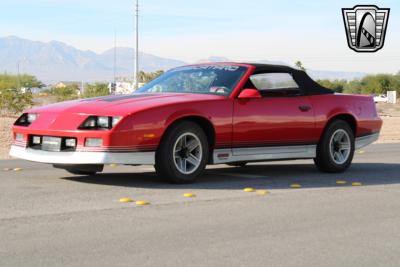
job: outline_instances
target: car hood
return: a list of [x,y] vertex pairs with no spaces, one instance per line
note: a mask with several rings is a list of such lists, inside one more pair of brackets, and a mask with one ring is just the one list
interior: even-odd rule
[[187,102],[194,102],[212,100],[216,100],[225,98],[224,96],[201,94],[175,93],[165,93],[161,94],[131,94],[127,95],[107,96],[63,102],[31,109],[27,112],[42,113],[63,113],[89,115],[94,115],[121,116],[156,107]]

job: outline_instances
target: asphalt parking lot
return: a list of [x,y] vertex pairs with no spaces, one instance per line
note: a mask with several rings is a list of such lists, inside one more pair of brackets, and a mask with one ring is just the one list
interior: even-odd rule
[[[357,153],[352,168],[342,174],[326,174],[318,172],[310,160],[251,164],[243,168],[236,168],[223,165],[210,167],[196,184],[186,185],[165,184],[156,177],[152,167],[107,166],[104,173],[96,176],[74,176],[46,165],[16,160],[0,160],[0,266],[154,266],[382,266],[399,266],[400,258],[400,144],[371,145]],[[124,197],[151,202],[146,206],[138,206],[133,202],[120,204],[119,199]],[[266,195],[242,191],[246,187],[269,191]],[[183,193],[193,193],[196,197],[184,198]],[[347,184],[336,184],[339,179]],[[301,188],[290,188],[297,183]],[[359,182],[362,186],[351,186]]]

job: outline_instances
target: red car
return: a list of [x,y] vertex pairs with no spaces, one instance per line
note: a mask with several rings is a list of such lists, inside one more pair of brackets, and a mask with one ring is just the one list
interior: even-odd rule
[[147,164],[154,165],[158,175],[177,183],[193,182],[209,164],[226,164],[242,166],[249,162],[283,159],[313,159],[319,170],[327,172],[341,172],[347,169],[352,162],[354,151],[377,140],[382,123],[376,111],[373,98],[369,96],[338,94],[317,84],[305,72],[285,66],[258,64],[213,63],[180,67],[171,70],[129,95],[118,95],[64,102],[28,110],[14,123],[13,130],[14,142],[10,151],[11,156],[28,160],[52,164],[56,167],[65,169],[74,174],[94,174],[102,171],[103,165],[111,163],[133,165]]

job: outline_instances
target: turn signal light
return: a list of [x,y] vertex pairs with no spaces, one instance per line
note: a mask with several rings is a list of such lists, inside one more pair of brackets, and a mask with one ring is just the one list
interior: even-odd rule
[[88,147],[101,147],[103,143],[103,139],[99,138],[86,138],[85,141],[85,146]]

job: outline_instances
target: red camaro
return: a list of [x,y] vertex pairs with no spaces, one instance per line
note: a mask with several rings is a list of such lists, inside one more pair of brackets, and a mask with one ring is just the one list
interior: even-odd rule
[[158,174],[176,183],[192,182],[205,168],[207,164],[226,164],[242,166],[249,162],[283,159],[313,159],[318,169],[327,172],[342,172],[350,166],[355,150],[377,140],[382,123],[377,113],[373,99],[369,96],[338,94],[317,84],[305,72],[285,66],[257,64],[213,63],[180,67],[171,70],[141,88],[133,94],[109,96],[65,102],[29,110],[16,121],[13,127],[14,141],[10,151],[11,156],[28,160],[52,164],[75,174],[93,174],[102,171],[103,165],[112,163],[129,165],[146,164],[154,165]]

